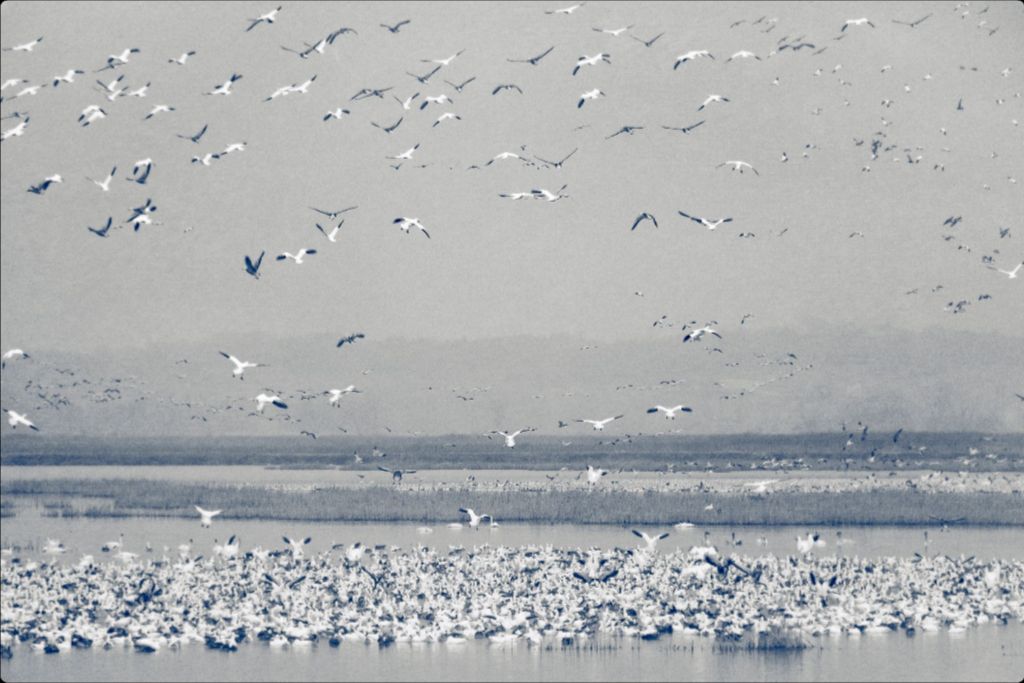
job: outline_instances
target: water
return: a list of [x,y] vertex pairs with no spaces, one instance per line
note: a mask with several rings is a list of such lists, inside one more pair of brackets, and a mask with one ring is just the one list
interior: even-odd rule
[[[284,547],[282,536],[313,539],[307,548],[310,553],[325,550],[335,543],[414,547],[418,544],[444,549],[451,545],[473,546],[486,544],[511,546],[550,545],[558,548],[633,547],[644,544],[626,526],[563,524],[501,524],[493,530],[482,523],[480,529],[450,529],[444,524],[320,522],[277,520],[235,520],[215,518],[212,528],[202,528],[197,518],[137,517],[119,518],[47,517],[32,498],[8,497],[17,502],[17,516],[4,519],[0,541],[5,548],[11,545],[40,549],[48,537],[61,540],[68,549],[65,561],[75,561],[84,552],[103,559],[100,547],[124,534],[125,549],[145,555],[145,542],[151,543],[154,557],[161,557],[165,545],[175,557],[177,545],[193,540],[193,553],[210,555],[215,540],[222,542],[237,534],[243,552],[255,546],[271,549]],[[784,555],[797,554],[795,536],[812,531],[820,532],[827,545],[817,554],[869,557],[912,557],[915,552],[932,555],[974,555],[979,558],[1024,559],[1024,534],[1018,528],[953,526],[946,533],[931,527],[926,548],[924,530],[914,527],[884,526],[845,526],[841,529],[842,539],[849,544],[837,549],[837,530],[825,528],[709,526],[710,540],[725,552],[748,556],[767,554]],[[704,527],[679,530],[669,527],[638,527],[650,533],[668,530],[671,535],[657,546],[666,552],[704,543]],[[465,522],[467,517],[453,510],[452,520]],[[432,534],[420,533],[422,525],[432,529]],[[742,545],[731,545],[734,536]],[[62,499],[73,504],[81,501]],[[757,543],[762,536],[766,544]]]
[[678,635],[653,642],[605,638],[576,647],[529,647],[524,643],[498,646],[475,640],[459,645],[433,644],[398,644],[386,649],[347,642],[336,649],[323,644],[275,651],[264,644],[246,645],[234,654],[213,651],[197,645],[145,655],[128,650],[81,650],[59,655],[43,655],[19,645],[12,660],[1,663],[4,681],[152,680],[175,681],[208,680],[233,681],[290,680],[329,681],[368,680],[485,680],[600,681],[604,680],[791,681],[944,680],[977,681],[1019,680],[1024,669],[1024,624],[1014,623],[1007,626],[987,625],[960,634],[926,633],[912,637],[890,634],[817,638],[812,648],[797,653],[721,652],[710,639]]

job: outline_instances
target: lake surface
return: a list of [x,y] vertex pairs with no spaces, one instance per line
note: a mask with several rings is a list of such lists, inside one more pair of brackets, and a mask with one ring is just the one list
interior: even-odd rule
[[601,681],[605,680],[768,681],[867,681],[896,680],[935,681],[1019,681],[1024,670],[1024,624],[1012,623],[1006,626],[987,625],[958,634],[942,632],[915,635],[884,634],[816,638],[812,648],[794,654],[719,650],[711,639],[678,635],[652,642],[625,639],[600,638],[578,647],[530,647],[521,642],[500,646],[477,640],[457,645],[437,644],[397,644],[387,649],[344,642],[337,650],[324,644],[275,650],[263,644],[250,644],[229,655],[197,645],[145,655],[128,650],[78,650],[58,655],[43,655],[19,645],[12,659],[1,663],[4,681],[137,681],[152,680],[175,681],[208,680],[236,681],[293,680],[337,681],[376,680]]

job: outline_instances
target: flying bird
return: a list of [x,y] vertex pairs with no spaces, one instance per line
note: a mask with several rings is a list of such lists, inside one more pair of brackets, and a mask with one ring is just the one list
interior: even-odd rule
[[176,134],[176,137],[190,141],[197,144],[206,132],[208,128],[208,124],[204,124],[204,125],[195,135],[190,135]]
[[340,348],[346,343],[351,344],[355,343],[356,339],[364,339],[366,334],[359,332],[340,338],[337,342],[335,347]]
[[515,63],[527,63],[535,66],[546,56],[554,49],[554,45],[540,54],[534,57],[526,59],[507,59],[508,62]]
[[29,187],[27,191],[39,195],[41,195],[54,184],[63,182],[62,176],[59,173],[46,178],[37,184]]
[[198,506],[194,506],[201,516],[201,526],[208,528],[212,526],[213,517],[214,517],[222,513],[222,510],[216,510],[212,511],[206,510]]
[[604,53],[600,53],[593,56],[587,56],[585,55],[579,58],[571,73],[574,77],[583,66],[591,65],[595,65],[601,62],[610,63],[610,54]]
[[179,57],[175,58],[168,59],[168,63],[173,63],[184,66],[189,57],[194,56],[197,52],[193,50],[182,53]]
[[26,415],[18,413],[13,410],[4,408],[0,408],[6,412],[8,416],[8,423],[12,429],[16,429],[18,425],[23,425],[34,431],[41,431],[34,423],[27,419]]
[[229,78],[229,79],[222,84],[216,86],[209,92],[203,94],[210,95],[228,95],[232,94],[231,86],[236,82],[242,78],[242,75],[233,73]]
[[586,2],[581,2],[565,8],[554,10],[548,10],[544,13],[550,15],[556,14],[571,15],[575,11],[586,4]]
[[378,128],[382,130],[387,134],[389,134],[395,130],[400,126],[404,119],[404,117],[400,117],[395,123],[388,126],[383,126],[375,122],[371,121],[371,125]]
[[262,392],[253,399],[257,402],[257,411],[262,413],[266,405],[270,404],[281,409],[287,409],[288,407],[281,399],[279,395],[270,395]]
[[593,429],[598,431],[603,430],[606,425],[613,421],[624,417],[624,415],[619,415],[601,420],[580,419],[574,420],[577,422],[592,424]]
[[666,130],[672,130],[680,132],[685,134],[689,134],[693,130],[705,123],[705,120],[702,120],[697,123],[682,127],[660,126]]
[[165,113],[169,112],[176,111],[177,108],[166,105],[161,104],[159,105],[155,105],[151,111],[144,117],[144,120],[148,120],[160,113]]
[[732,171],[738,171],[743,174],[743,167],[747,167],[757,175],[760,175],[750,164],[744,161],[737,161],[729,160],[731,161],[726,161],[716,166],[716,168],[724,166],[729,165],[733,166]]
[[712,328],[710,324],[706,324],[704,327],[698,328],[686,334],[683,338],[683,342],[699,341],[705,334],[710,334],[720,339],[722,338],[718,332]]
[[693,412],[692,408],[682,405],[678,405],[671,407],[666,407],[659,404],[652,408],[649,408],[646,412],[650,414],[659,412],[660,411],[665,413],[666,419],[675,419],[676,414],[679,412],[684,412],[688,413]]
[[75,69],[69,69],[65,74],[54,76],[52,83],[52,87],[58,87],[62,82],[70,84],[74,82],[75,75],[84,74],[86,71]]
[[259,272],[265,252],[266,251],[262,251],[258,258],[254,262],[247,254],[244,258],[245,271],[256,279],[260,277]]
[[691,215],[681,211],[677,211],[680,215],[693,221],[705,226],[710,230],[714,230],[721,225],[725,223],[732,222],[733,219],[730,217],[711,220]]
[[347,212],[358,208],[358,206],[352,206],[336,211],[327,211],[313,207],[308,207],[311,209],[334,220],[338,218],[342,214]]
[[634,35],[630,34],[630,37],[637,41],[642,43],[645,47],[650,48],[658,39],[664,35],[664,32],[658,34],[649,40],[644,40]]
[[692,60],[699,58],[706,58],[715,59],[713,55],[707,50],[692,50],[683,54],[682,54],[677,57],[672,70],[677,70],[680,65]]
[[851,26],[862,26],[866,24],[875,29],[875,25],[867,18],[861,18],[857,19],[847,19],[841,29],[841,32],[845,32],[846,29]]
[[652,537],[645,532],[638,531],[634,529],[631,530],[634,535],[644,540],[646,544],[644,550],[654,552],[656,548],[658,541],[662,540],[671,535],[667,532]]
[[273,10],[262,15],[255,19],[249,19],[248,21],[252,22],[244,32],[248,32],[261,23],[265,22],[270,25],[275,22],[277,13],[283,8],[279,6]]
[[276,256],[276,260],[281,261],[287,259],[291,259],[298,265],[302,264],[305,256],[310,255],[314,255],[318,252],[316,249],[302,248],[295,254],[288,252],[284,252]]
[[315,224],[317,229],[327,238],[330,242],[335,243],[337,239],[337,236],[344,222],[343,218],[329,233],[318,223]]
[[518,85],[514,84],[499,84],[494,88],[492,92],[492,96],[497,94],[503,90],[515,90],[522,94],[524,94],[522,90]]
[[420,223],[418,218],[398,217],[393,220],[393,224],[397,224],[407,235],[412,227],[418,228],[427,238],[431,237],[423,225]]
[[5,352],[0,359],[0,370],[6,367],[7,362],[16,359],[27,359],[32,357],[20,348],[12,348]]
[[249,368],[262,367],[266,367],[265,365],[246,361],[242,361],[235,357],[220,350],[219,354],[230,360],[235,366],[232,372],[232,374],[240,379],[244,380],[244,371]]
[[118,167],[114,166],[104,181],[98,181],[88,177],[85,179],[89,180],[101,188],[104,192],[108,192],[110,189],[110,184],[116,172],[117,168]]
[[698,107],[697,111],[701,111],[709,104],[713,102],[729,102],[729,99],[720,95],[712,94],[707,97],[702,104]]
[[580,98],[577,105],[578,108],[582,108],[586,100],[591,99],[598,99],[596,98],[606,95],[599,89],[595,88],[580,95]]
[[657,229],[658,225],[656,218],[651,214],[644,212],[637,216],[632,225],[631,231],[635,230],[640,223],[645,220],[650,220],[654,225]]
[[386,28],[390,33],[395,34],[399,33],[402,26],[406,25],[411,23],[411,20],[402,20],[393,25],[381,23],[380,26]]
[[32,52],[35,46],[44,40],[41,35],[40,37],[30,42],[6,48],[3,48],[3,51],[17,51]]
[[104,227],[100,228],[94,228],[88,225],[87,227],[89,231],[95,234],[99,237],[103,238],[107,237],[108,233],[111,228],[112,224],[112,217],[108,217],[107,221]]

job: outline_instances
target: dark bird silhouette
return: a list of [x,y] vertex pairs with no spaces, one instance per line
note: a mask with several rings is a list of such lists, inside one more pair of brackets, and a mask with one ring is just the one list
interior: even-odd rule
[[404,116],[389,126],[383,126],[380,124],[371,121],[371,125],[380,129],[387,134],[389,134],[398,128],[404,120]]
[[456,84],[449,81],[445,79],[445,82],[456,90],[456,92],[461,94],[463,89],[470,83],[475,80],[476,80],[476,76],[474,76],[469,78],[460,84]]
[[259,270],[261,266],[265,251],[262,251],[258,258],[254,262],[247,254],[244,258],[245,269],[247,273],[257,279],[259,279]]
[[632,225],[631,231],[635,230],[640,223],[645,220],[649,220],[653,222],[654,225],[657,229],[658,225],[656,218],[653,215],[646,212],[644,212],[637,216]]
[[526,59],[507,59],[508,62],[515,63],[527,63],[535,66],[546,56],[554,49],[554,45],[540,54],[534,57]]
[[112,225],[112,217],[108,217],[107,221],[105,226],[99,229],[87,226],[89,231],[93,232],[93,233],[102,238],[106,237]]
[[498,84],[492,92],[492,96],[497,94],[503,90],[515,90],[522,94],[524,94],[522,90],[518,85],[514,84]]
[[204,124],[204,125],[200,131],[193,135],[188,135],[176,134],[176,137],[183,139],[189,140],[194,143],[198,143],[207,130],[208,128],[208,124]]
[[313,210],[332,219],[332,220],[337,219],[337,217],[344,213],[358,208],[358,206],[352,206],[341,210],[335,211],[327,211],[319,209],[315,207],[308,207]]
[[402,26],[406,25],[411,23],[411,20],[402,20],[393,25],[381,23],[380,26],[386,28],[390,33],[395,34],[399,33]]
[[692,125],[682,127],[662,126],[663,129],[677,131],[685,134],[689,134],[693,130],[703,124],[706,120],[702,120]]
[[365,334],[357,332],[346,337],[340,338],[336,344],[336,348],[341,348],[344,344],[348,343],[350,344],[354,343],[357,339],[361,339],[365,338]]
[[631,34],[630,35],[633,39],[638,41],[645,45],[645,47],[651,47],[660,37],[664,35],[664,32],[657,35],[649,40],[644,40],[638,37]]

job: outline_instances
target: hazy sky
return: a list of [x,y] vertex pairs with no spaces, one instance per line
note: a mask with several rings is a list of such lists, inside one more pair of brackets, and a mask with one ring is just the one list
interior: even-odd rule
[[[48,84],[36,95],[10,99],[23,85],[5,89],[1,113],[28,112],[26,133],[2,142],[1,345],[89,352],[109,348],[165,349],[235,338],[257,355],[261,337],[326,340],[360,330],[371,340],[563,335],[596,341],[645,342],[678,332],[652,327],[654,319],[718,321],[726,343],[744,316],[782,342],[825,328],[836,338],[880,331],[986,332],[1024,341],[1022,284],[985,267],[983,255],[1008,271],[1024,257],[1021,143],[1024,11],[1019,3],[739,3],[587,3],[570,15],[546,15],[566,3],[285,3],[275,23],[245,31],[248,20],[274,8],[268,3],[3,3],[0,42],[6,48],[45,36],[32,52],[3,52],[2,78]],[[157,226],[114,230],[102,240],[85,228],[124,219],[149,197],[158,205]],[[308,209],[352,206],[336,244],[329,243],[313,226],[330,220]],[[130,89],[149,83],[148,96],[107,101],[94,82],[122,74]],[[557,160],[579,148],[561,170],[507,160],[469,171],[505,150]],[[356,29],[306,61],[289,52],[342,26]],[[499,199],[499,193],[563,186],[570,197],[557,202]],[[147,185],[124,182],[134,160],[150,157],[156,162]],[[202,167],[189,159],[243,140],[248,148]],[[315,76],[310,92],[262,102],[275,89]],[[460,50],[466,50],[423,85],[408,76]],[[677,215],[678,211],[733,220],[712,232]],[[432,236],[400,233],[392,218],[418,216]],[[95,74],[111,53],[140,47],[125,66]],[[87,105],[101,104],[109,116],[83,129],[76,118]],[[232,73],[244,75],[228,98],[203,96]],[[241,259],[267,251],[260,281],[245,275]],[[273,256],[305,247],[320,250],[300,266]],[[578,57],[608,52],[612,61],[571,72]],[[672,67],[678,54],[706,48],[716,57]],[[65,179],[39,197],[25,190],[55,172]],[[383,99],[349,100],[363,87],[394,87]],[[749,161],[761,175],[715,167],[732,158]],[[116,165],[119,169],[107,194],[91,183]],[[48,85],[71,67],[87,71],[72,84]],[[444,93],[455,102],[418,109],[423,96]],[[642,210],[655,214],[660,226],[629,227]],[[595,87],[607,96],[577,108],[579,95]],[[198,144],[177,138],[206,124],[210,127]],[[387,158],[421,145],[397,171]],[[341,120],[321,121],[326,111],[341,106],[352,111]],[[505,61],[535,56],[555,46],[537,66]],[[392,124],[404,114],[403,124],[389,136],[369,123]],[[198,52],[184,67],[167,62],[188,49]],[[864,16],[876,24],[840,30],[846,20]],[[142,120],[155,104],[169,104],[177,110]],[[516,83],[524,92],[490,93],[499,83]],[[796,52],[779,47],[797,39],[816,45]],[[688,135],[661,128],[705,122]],[[696,111],[713,92],[730,99]],[[609,136],[624,125],[644,127],[633,135]],[[962,314],[943,309],[961,299],[971,303]],[[397,35],[378,26],[410,19]],[[419,92],[411,111],[394,101]],[[443,110],[463,117],[432,126]],[[870,159],[873,138],[889,149]],[[726,60],[741,49],[762,58]],[[593,31],[630,26],[619,37]],[[649,49],[629,34],[648,39],[663,32]],[[964,218],[954,229],[942,224],[953,214]],[[930,15],[915,28],[895,23]],[[449,86],[473,78],[461,94]]]

